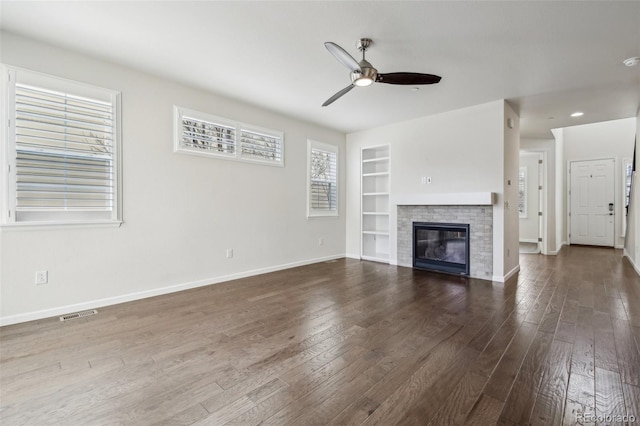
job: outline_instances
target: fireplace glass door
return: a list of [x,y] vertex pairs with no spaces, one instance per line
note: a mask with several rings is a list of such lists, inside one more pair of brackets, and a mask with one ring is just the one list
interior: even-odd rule
[[413,252],[413,267],[465,275],[469,275],[469,224],[453,224],[417,222],[413,224],[413,235],[414,239]]

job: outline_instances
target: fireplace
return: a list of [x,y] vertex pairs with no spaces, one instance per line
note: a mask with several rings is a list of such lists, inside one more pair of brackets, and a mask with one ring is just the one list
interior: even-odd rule
[[470,252],[469,248],[470,224],[422,222],[413,222],[413,267],[418,268],[468,276],[470,272]]

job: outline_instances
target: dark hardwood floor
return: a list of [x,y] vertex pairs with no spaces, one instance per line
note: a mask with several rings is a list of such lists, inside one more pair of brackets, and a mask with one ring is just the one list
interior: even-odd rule
[[0,328],[0,424],[5,425],[148,425],[297,424],[301,425],[394,424],[439,425],[539,424],[544,425],[593,423],[593,416],[603,416],[601,424],[623,424],[626,417],[640,423],[640,280],[619,250],[568,246],[557,256],[521,255],[521,273],[505,284],[469,279],[350,259],[316,264],[101,309],[98,315],[64,322],[55,318]]

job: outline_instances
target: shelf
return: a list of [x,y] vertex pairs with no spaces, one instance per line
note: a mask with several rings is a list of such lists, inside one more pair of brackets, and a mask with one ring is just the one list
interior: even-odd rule
[[361,154],[361,226],[361,259],[389,263],[389,247],[390,243],[389,224],[390,199],[389,172],[389,145],[375,147],[363,148]]
[[386,253],[376,253],[373,255],[361,255],[361,259],[364,260],[380,262],[387,263],[389,262],[389,255]]
[[374,235],[384,235],[388,236],[390,232],[386,231],[382,231],[368,230],[363,230],[362,232],[363,234]]
[[473,192],[471,193],[446,193],[424,194],[403,194],[392,197],[391,203],[395,205],[493,205],[495,202],[495,193],[491,192]]
[[370,163],[375,162],[388,161],[389,159],[388,155],[387,157],[383,157],[368,159],[364,159],[363,158],[362,163]]

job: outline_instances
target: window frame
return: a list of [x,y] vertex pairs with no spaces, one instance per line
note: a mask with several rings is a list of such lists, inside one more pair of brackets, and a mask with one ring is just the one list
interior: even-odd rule
[[[174,115],[174,145],[173,147],[174,153],[243,162],[278,167],[284,167],[285,146],[284,137],[284,132],[266,128],[210,114],[180,106],[174,105],[173,109]],[[233,153],[218,153],[210,151],[203,151],[184,147],[182,143],[183,130],[182,129],[184,116],[189,116],[195,119],[206,122],[210,124],[218,125],[234,129],[233,146]],[[279,160],[266,160],[244,156],[243,157],[241,135],[242,131],[246,131],[255,134],[259,134],[279,140],[279,148],[280,156]]]
[[[16,229],[34,227],[52,227],[87,226],[91,227],[112,226],[119,226],[123,223],[122,214],[122,153],[121,114],[121,92],[106,88],[14,66],[0,64],[0,73],[2,77],[2,110],[0,114],[2,118],[2,134],[7,142],[0,151],[0,164],[2,164],[2,177],[0,184],[5,195],[2,199],[2,211],[0,226],[4,229]],[[111,188],[113,192],[111,208],[106,210],[78,209],[65,210],[53,208],[39,212],[27,211],[21,214],[17,210],[17,190],[16,163],[17,143],[15,127],[16,119],[16,84],[38,87],[42,89],[90,99],[109,102],[112,108],[112,129],[113,141],[111,147],[112,152],[110,160],[113,164],[111,177],[113,181]],[[28,217],[21,220],[20,215]]]
[[[307,180],[306,184],[307,190],[306,204],[307,208],[307,218],[332,217],[338,217],[340,204],[339,201],[340,190],[339,185],[339,170],[340,158],[339,147],[337,146],[309,139],[307,141]],[[336,193],[335,197],[336,201],[336,205],[334,210],[324,209],[315,209],[311,207],[311,172],[312,164],[311,155],[313,150],[318,150],[328,152],[335,154],[335,189]]]
[[623,209],[621,217],[622,223],[621,228],[621,232],[620,236],[625,238],[627,224],[628,210],[631,194],[631,183],[633,180],[633,159],[629,157],[624,157],[622,160],[622,177],[621,181],[622,187],[622,209]]

